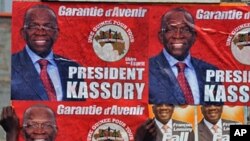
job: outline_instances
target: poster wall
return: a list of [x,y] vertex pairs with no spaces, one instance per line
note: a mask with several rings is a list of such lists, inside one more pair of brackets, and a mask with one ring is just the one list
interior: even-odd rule
[[[242,125],[246,122],[244,117],[246,113],[243,106],[249,105],[250,80],[249,35],[249,22],[250,15],[248,7],[219,6],[215,5],[198,5],[131,3],[104,3],[22,2],[14,2],[12,20],[12,48],[11,97],[12,103],[20,120],[20,126],[25,128],[34,127],[26,123],[27,118],[22,117],[26,109],[35,105],[46,105],[55,112],[57,132],[55,140],[93,141],[106,140],[122,141],[145,140],[138,138],[146,134],[137,134],[140,127],[150,118],[158,119],[154,117],[157,112],[165,119],[169,112],[179,122],[170,127],[184,132],[176,136],[174,130],[167,135],[163,134],[159,135],[163,138],[181,141],[194,140],[199,141],[198,124],[203,117],[200,106],[215,105],[236,105],[240,107],[237,111],[240,116],[235,120]],[[178,79],[178,68],[173,64],[179,61],[186,63],[188,70],[184,73],[191,88],[192,97],[187,96]],[[46,70],[39,59],[47,59]],[[20,140],[27,140],[27,134],[20,134]],[[228,140],[226,135],[224,140]]]

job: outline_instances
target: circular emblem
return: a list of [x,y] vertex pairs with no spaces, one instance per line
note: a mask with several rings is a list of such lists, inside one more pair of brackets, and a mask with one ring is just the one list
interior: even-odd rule
[[129,41],[129,37],[126,31],[121,27],[117,25],[109,24],[111,25],[105,25],[99,28],[96,32],[93,39],[93,47],[96,54],[99,58],[105,61],[110,62],[114,62],[119,60],[125,56],[129,49],[130,42]]
[[241,25],[234,29],[235,30],[231,32],[233,33],[229,36],[229,40],[231,37],[230,47],[231,45],[231,51],[235,59],[239,62],[246,65],[250,65],[250,46],[250,24],[248,23]]
[[133,140],[133,136],[130,128],[122,121],[117,119],[112,118],[108,118],[99,121],[93,125],[91,130],[89,131],[87,141],[126,141]]

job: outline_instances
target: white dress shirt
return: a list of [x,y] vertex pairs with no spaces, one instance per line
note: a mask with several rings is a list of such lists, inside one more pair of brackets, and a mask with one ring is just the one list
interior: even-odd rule
[[[198,82],[195,70],[191,62],[191,58],[190,54],[184,59],[186,60],[180,61],[186,64],[188,66],[185,69],[184,73],[187,80],[191,89],[194,100],[194,103],[195,105],[200,104],[200,95]],[[176,63],[180,62],[179,61],[173,57],[164,49],[163,48],[163,53],[171,68],[176,78],[177,78],[178,72],[178,68],[176,67]],[[176,83],[178,83],[177,81]]]
[[215,131],[213,127],[214,125],[209,122],[208,121],[204,119],[204,122],[205,124],[209,129],[211,131],[213,135],[213,140],[219,141],[220,139],[221,141],[222,135],[222,127],[223,129],[222,125],[222,121],[220,118],[219,120],[216,124],[217,128],[217,131]]
[[159,121],[156,119],[155,120],[156,124],[159,128],[161,131],[163,135],[162,141],[166,141],[172,138],[172,128],[173,130],[172,123],[172,119],[170,119],[166,125],[168,126],[167,132],[166,133],[162,127],[165,125],[163,124]]
[[56,93],[57,101],[61,101],[63,97],[62,90],[61,81],[59,73],[58,68],[54,60],[53,53],[54,52],[50,52],[50,53],[46,58],[42,58],[35,53],[26,45],[26,47],[25,48],[35,67],[39,75],[41,70],[39,63],[37,62],[41,59],[45,59],[49,61],[47,68],[48,73],[55,89]]

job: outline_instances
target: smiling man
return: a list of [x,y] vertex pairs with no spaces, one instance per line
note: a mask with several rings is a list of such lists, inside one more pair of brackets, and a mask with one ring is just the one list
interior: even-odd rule
[[174,105],[170,104],[156,104],[158,105],[153,105],[152,109],[155,117],[154,119],[149,119],[142,125],[138,128],[136,133],[135,140],[136,141],[168,141],[172,140],[185,141],[194,141],[194,132],[192,126],[192,124],[174,119],[172,117],[175,108]]
[[192,16],[189,12],[182,8],[176,8],[170,10],[163,15],[161,21],[161,28],[158,34],[158,37],[161,43],[164,47],[161,53],[154,57],[150,58],[149,65],[150,69],[149,78],[149,102],[153,104],[168,103],[176,105],[181,104],[204,104],[204,89],[206,74],[206,70],[212,70],[216,69],[216,67],[196,58],[190,56],[190,50],[194,43],[196,39],[196,31],[194,27],[194,20]]
[[26,140],[27,141],[55,141],[55,140],[57,133],[57,128],[55,115],[53,111],[48,107],[44,105],[34,105],[26,110],[24,114],[23,121],[23,133]]
[[56,120],[56,116],[53,110],[49,107],[45,105],[40,104],[36,104],[26,109],[23,115],[22,127],[20,128],[19,125],[19,120],[17,116],[13,107],[9,106],[3,108],[1,115],[0,123],[6,132],[6,140],[9,141],[17,141],[18,139],[19,133],[21,128],[22,135],[24,137],[25,141],[55,141],[56,139],[58,129]]
[[198,126],[198,140],[203,141],[216,141],[218,140],[229,141],[230,127],[230,125],[240,124],[239,122],[223,119],[222,120],[221,116],[223,112],[223,104],[221,103],[206,103],[206,104],[201,106],[201,111],[204,117],[199,123]]
[[[48,100],[52,101],[71,100],[76,100],[74,99],[66,98],[67,92],[68,70],[69,67],[77,67],[79,66],[76,62],[62,57],[53,53],[53,46],[57,39],[60,30],[55,12],[49,7],[45,5],[36,5],[29,8],[25,13],[23,25],[20,31],[21,34],[26,43],[24,49],[17,53],[12,55],[11,90],[11,100]],[[73,78],[71,81],[83,81],[81,80],[77,80]],[[81,100],[83,99],[76,99]]]

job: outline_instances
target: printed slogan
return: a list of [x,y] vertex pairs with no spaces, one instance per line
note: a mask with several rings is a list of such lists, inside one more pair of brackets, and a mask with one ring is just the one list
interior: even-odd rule
[[[95,2],[91,3],[71,2],[13,2],[12,28],[12,43],[11,56],[25,52],[16,62],[12,62],[12,72],[18,72],[11,75],[12,103],[21,122],[24,111],[32,105],[43,104],[51,108],[55,113],[58,126],[58,134],[55,140],[76,141],[132,141],[136,140],[137,130],[148,120],[155,120],[155,113],[150,106],[158,105],[176,106],[172,117],[181,121],[172,124],[170,134],[163,134],[165,140],[170,139],[174,141],[188,141],[194,134],[194,140],[198,141],[198,123],[203,119],[199,104],[189,105],[175,105],[167,103],[150,103],[153,97],[150,93],[152,88],[151,79],[150,59],[163,52],[165,44],[180,47],[187,43],[182,43],[180,38],[176,43],[166,41],[170,31],[176,39],[181,33],[187,35],[191,27],[195,31],[194,40],[188,53],[193,60],[193,57],[213,65],[215,69],[203,69],[201,74],[191,67],[193,73],[204,80],[204,85],[190,86],[200,90],[195,91],[202,94],[195,98],[206,103],[224,104],[227,109],[222,113],[240,124],[244,122],[246,113],[243,106],[250,106],[250,17],[249,7],[210,5],[192,5],[153,3],[105,3]],[[45,96],[39,95],[45,93],[45,87],[41,82],[39,64],[32,62],[35,57],[32,44],[43,45],[49,41],[43,37],[25,42],[29,34],[35,35],[53,33],[59,31],[53,36],[52,51],[54,69],[49,68],[54,72],[52,76],[58,98],[52,102]],[[49,24],[24,23],[26,10],[35,5],[46,5],[54,11],[58,26],[53,26]],[[188,27],[176,28],[164,27],[163,15],[168,11],[175,8],[182,8],[191,13],[195,23],[186,23]],[[166,89],[173,95],[178,91],[174,81],[178,83],[174,73],[169,70],[157,62],[160,67],[155,69],[160,72],[156,76],[164,80],[156,80],[153,86],[165,85],[165,81],[174,83]],[[229,141],[229,134],[219,134],[213,138]],[[157,89],[159,101],[164,100],[159,96],[165,96],[165,90]],[[26,38],[19,32],[25,29],[29,33]],[[229,125],[225,123],[222,130],[229,131]],[[63,61],[66,67],[60,67],[59,61]],[[169,101],[180,100],[175,97],[170,97]],[[20,134],[19,140],[24,141],[24,137]],[[239,115],[236,119],[230,112]],[[190,80],[195,83],[201,80]],[[64,70],[64,74],[58,71]],[[162,74],[168,74],[165,78]],[[203,64],[196,64],[200,67]],[[28,58],[23,58],[26,54]],[[164,55],[163,59],[168,58]],[[187,77],[194,78],[192,75]]]

